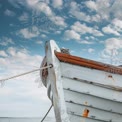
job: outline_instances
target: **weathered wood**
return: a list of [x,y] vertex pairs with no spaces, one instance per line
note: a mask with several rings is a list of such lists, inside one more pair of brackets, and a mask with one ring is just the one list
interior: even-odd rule
[[81,66],[100,70],[107,72],[118,74],[121,74],[122,76],[122,68],[121,67],[117,67],[110,65],[98,62],[91,60],[86,59],[75,56],[70,55],[58,52],[55,51],[55,54],[60,61],[67,63],[71,63],[72,64]]
[[46,56],[45,60],[43,64],[48,65],[52,64],[53,66],[52,68],[48,68],[48,70],[43,70],[40,74],[42,78],[43,83],[47,88],[47,92],[48,96],[53,103],[55,112],[56,122],[121,122],[122,120],[122,68],[90,60],[74,56],[67,54],[61,53],[60,50],[54,41],[50,40],[52,41],[46,43]]
[[62,62],[61,64],[61,68],[62,76],[65,76],[71,78],[76,78],[84,80],[90,81],[101,84],[105,85],[109,85],[114,86],[119,88],[121,87],[122,89],[122,75],[115,74],[111,73],[108,73],[104,71],[94,69],[86,68],[88,67],[83,67],[79,66],[66,63]]
[[[59,51],[60,51],[60,50],[53,40],[49,41],[51,42],[46,43],[46,59],[47,65],[51,65],[50,64],[54,67],[50,68],[48,68],[48,82],[47,80],[48,84],[52,85],[51,86],[51,91],[49,90],[51,93],[52,91],[53,100],[52,100],[54,108],[56,120],[58,122],[69,122],[69,119],[67,114],[66,109],[64,98],[62,83],[61,79],[60,64],[59,60],[57,58],[54,53],[54,50]],[[49,94],[48,96],[50,96]]]
[[70,102],[71,101],[80,105],[82,105],[98,109],[102,111],[110,112],[115,113],[119,113],[117,114],[122,115],[122,108],[121,103],[120,103],[106,99],[105,99],[98,97],[89,95],[91,94],[86,94],[78,92],[77,92],[70,90],[64,89],[64,93],[65,99],[66,102]]

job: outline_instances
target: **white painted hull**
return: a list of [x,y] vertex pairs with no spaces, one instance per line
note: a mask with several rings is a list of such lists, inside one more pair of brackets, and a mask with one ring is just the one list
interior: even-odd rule
[[[107,74],[106,72],[94,70],[93,69],[85,68],[68,64],[64,63],[61,63],[62,81],[63,82],[64,96],[65,101],[67,110],[68,113],[70,118],[70,122],[102,122],[100,121],[107,122],[122,122],[122,92],[114,90],[112,87],[106,87],[109,86],[113,86],[122,85],[122,76],[118,75],[118,76],[114,74],[112,79],[107,77],[110,73]],[[88,117],[83,117],[83,114],[85,109],[89,110]]]
[[[46,53],[47,58],[46,59],[47,64],[53,64],[54,67],[52,69],[48,69],[48,75],[45,80],[45,82],[43,79],[43,82],[47,88],[48,97],[50,98],[53,103],[56,118],[56,122],[122,122],[122,75],[95,69],[93,69],[72,64],[59,61],[56,57],[54,53],[50,54],[53,52],[52,48],[54,45],[54,50],[60,51],[59,50],[57,46],[54,42],[50,42],[52,43],[48,44],[48,48],[49,48]],[[52,58],[48,57],[52,55]]]

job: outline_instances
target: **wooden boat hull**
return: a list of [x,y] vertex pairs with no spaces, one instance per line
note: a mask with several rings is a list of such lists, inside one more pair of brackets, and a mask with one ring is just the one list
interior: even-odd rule
[[53,40],[51,41],[46,44],[46,56],[45,60],[42,65],[47,65],[52,64],[54,68],[50,68],[47,70],[43,70],[40,75],[41,75],[43,83],[47,88],[47,92],[48,96],[52,102],[54,107],[56,122],[121,122],[122,120],[122,68],[116,68],[116,67],[88,60],[82,59],[81,60],[76,58],[75,64],[74,62],[75,58],[75,57],[69,55],[69,59],[68,60],[63,57],[68,57],[68,54],[64,54],[60,53],[60,50]]

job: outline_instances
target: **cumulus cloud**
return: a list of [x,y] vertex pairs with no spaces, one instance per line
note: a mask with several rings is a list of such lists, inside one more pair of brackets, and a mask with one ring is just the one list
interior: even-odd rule
[[97,13],[92,14],[94,13],[85,13],[85,11],[81,11],[82,6],[80,6],[82,5],[75,2],[71,2],[70,7],[70,12],[69,12],[71,15],[79,20],[80,20],[91,23],[92,22],[100,22],[102,18],[103,14],[101,17],[101,14],[98,13],[97,10],[97,3],[93,1],[86,1],[85,4],[89,9],[97,11],[96,12]]
[[111,23],[105,27],[102,28],[102,31],[107,34],[113,34],[117,36],[120,36],[120,34],[122,31],[122,20],[115,18],[111,21]]
[[6,16],[11,16],[11,17],[15,16],[15,13],[12,11],[8,9],[6,9],[4,13]]
[[7,57],[7,55],[5,51],[4,50],[0,50],[0,56],[5,57]]
[[113,34],[117,36],[119,36],[121,34],[119,33],[115,30],[109,26],[106,27],[103,27],[102,30],[104,33],[109,34]]
[[99,31],[93,28],[94,27],[89,27],[85,24],[82,24],[78,21],[74,23],[75,24],[71,26],[72,30],[73,30],[82,34],[86,34],[87,33],[91,34],[95,36],[103,36],[103,34]]
[[90,44],[94,44],[94,42],[93,41],[81,40],[80,42],[81,44],[85,44],[89,45]]
[[54,16],[50,18],[55,24],[59,26],[66,27],[67,24],[65,23],[65,19],[59,16]]
[[40,1],[38,0],[26,0],[26,1],[29,6],[34,6]]
[[[48,16],[52,16],[53,14],[52,10],[51,9],[48,5],[49,4],[47,4],[43,2],[40,3],[40,2],[36,4],[35,9],[38,11],[40,11],[44,13]],[[33,7],[34,7],[34,6],[33,5]]]
[[109,38],[111,39],[107,39],[105,42],[105,46],[106,48],[111,50],[112,49],[117,49],[122,48],[122,40],[117,38]]
[[[99,36],[103,36],[103,34],[98,30],[92,27],[88,27],[86,24],[82,24],[78,21],[76,22],[70,27],[71,29],[70,30],[66,30],[64,34],[65,39],[69,40],[70,39],[80,40],[81,39],[80,36],[84,34],[91,34],[97,37]],[[85,41],[81,40],[83,41],[79,41],[79,43],[89,44],[93,44],[94,43],[89,41],[83,40]],[[92,36],[91,36],[92,38],[94,37]]]
[[95,2],[93,1],[88,1],[85,3],[87,7],[93,10],[97,10],[97,6]]
[[55,8],[62,7],[63,3],[63,0],[53,0],[53,7]]
[[39,44],[42,45],[43,43],[43,41],[39,40],[35,42],[37,43],[35,44]]
[[117,31],[122,32],[122,20],[121,20],[117,18],[116,18],[112,20],[112,25]]
[[[39,55],[31,55],[28,50],[24,49],[18,49],[14,47],[9,47],[6,52],[3,53],[7,54],[5,58],[4,57],[0,57],[0,68],[1,66],[0,70],[2,67],[2,72],[0,78],[0,79],[14,75],[18,75],[17,74],[25,72],[31,69],[39,68],[40,66],[41,60],[42,62],[42,57]],[[27,84],[32,88],[29,89],[32,89],[33,86],[29,85],[29,82],[32,83],[31,81],[35,82],[33,81],[38,77],[39,77],[39,73],[37,77],[37,74],[36,76],[33,72],[33,74],[26,76],[21,77],[11,81],[14,81],[10,84],[18,84],[18,86],[24,87],[21,90],[25,87],[25,89]],[[33,95],[32,91],[30,90],[31,91],[26,90],[32,95]],[[13,89],[19,92],[17,93],[20,93],[17,89]],[[22,86],[22,84],[26,84],[25,86]],[[38,99],[39,97],[37,93]],[[35,90],[38,91],[38,90],[39,89]],[[16,82],[19,81],[21,82]],[[36,72],[38,73],[40,72]],[[22,97],[21,95],[20,97]],[[26,92],[25,93],[26,95]]]
[[[26,65],[27,64],[31,66],[32,64],[32,66],[36,64],[37,65],[39,66],[40,64],[41,59],[42,61],[42,57],[38,55],[32,55],[32,57],[29,53],[29,51],[23,48],[24,49],[18,49],[13,47],[9,47],[7,51],[7,52],[10,56],[11,57],[7,57],[11,59],[10,61],[11,65],[13,61],[13,63],[19,62],[23,65]],[[36,61],[31,61],[34,60]],[[31,62],[28,62],[29,61]]]
[[[53,22],[56,26],[63,27],[63,28],[66,27],[67,23],[66,25],[65,19],[62,16],[58,15],[55,14],[55,13],[49,5],[50,1],[48,0],[44,1],[46,0],[39,1],[41,0],[27,0],[24,2],[23,3],[23,4],[18,0],[13,2],[10,0],[8,1],[13,5],[17,7],[18,6],[19,8],[19,5],[24,5],[26,7],[32,10],[32,16],[30,18],[32,20],[32,24],[37,23],[35,24],[39,24],[40,20],[41,22],[40,17],[40,13],[44,13],[46,15],[47,19],[46,19],[47,21],[45,22],[46,24],[49,28],[52,27],[52,23],[50,22]],[[23,13],[18,19],[23,22],[27,23],[29,18],[29,17],[27,13]],[[53,6],[56,8],[61,7],[63,5],[63,1],[61,0],[53,0]]]
[[118,53],[118,50],[122,48],[122,40],[117,38],[110,38],[105,41],[105,45],[104,54],[107,54],[109,56],[114,55],[115,57]]
[[70,12],[69,13],[73,16],[77,18],[78,20],[82,20],[88,22],[91,20],[91,17],[83,12],[81,11],[80,10],[80,5],[75,2],[71,2],[70,7]]
[[89,9],[94,10],[96,11],[97,15],[99,15],[101,19],[109,20],[107,19],[109,19],[110,7],[111,3],[110,5],[110,0],[97,0],[96,2],[92,1],[88,1],[87,0],[86,5]]
[[22,36],[26,39],[28,39],[36,37],[39,35],[39,31],[37,27],[35,26],[34,25],[31,29],[27,28],[21,29],[18,34],[20,34]]
[[[122,9],[122,1],[120,0],[114,0],[111,7],[110,11],[113,15],[115,18],[122,19],[121,13]],[[110,1],[111,3],[111,0]]]
[[3,46],[7,46],[9,44],[13,45],[14,43],[14,41],[10,38],[6,37],[2,37],[0,40],[0,45]]
[[80,35],[76,32],[73,30],[66,30],[64,34],[64,36],[66,39],[67,40],[72,39],[76,40],[80,40]]
[[120,63],[119,61],[121,60],[119,56],[119,50],[122,49],[122,39],[116,38],[110,38],[104,41],[106,42],[104,43],[105,45],[104,44],[105,47],[101,53],[101,57],[107,60],[112,61],[110,62],[108,63],[113,63],[114,61],[115,64]]
[[89,53],[93,53],[95,50],[93,48],[89,48],[88,51]]
[[122,1],[120,0],[98,0],[96,1],[86,1],[85,4],[89,9],[97,11],[96,12],[96,14],[100,16],[101,20],[105,20],[110,21],[112,17],[122,19],[121,13],[122,9],[121,5],[122,7]]
[[[39,2],[39,0],[34,1],[32,0],[27,0],[28,6],[30,6],[33,10],[34,8],[34,12],[35,11],[38,13],[42,12],[43,13],[48,17],[48,19],[52,21],[55,25],[63,27],[67,27],[65,26],[67,25],[64,18],[60,16],[55,14],[52,10],[50,6],[45,2]],[[62,4],[63,1],[62,0],[56,1],[54,0],[55,4],[54,6],[57,7],[61,6],[63,3]],[[34,20],[34,17],[33,18]]]
[[24,12],[18,19],[21,21],[27,22],[29,18],[29,17],[28,13]]

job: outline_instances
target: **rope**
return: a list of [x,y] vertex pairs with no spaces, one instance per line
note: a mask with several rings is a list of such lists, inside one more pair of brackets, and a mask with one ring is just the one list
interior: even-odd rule
[[53,106],[53,105],[52,103],[49,109],[43,118],[40,122],[43,122],[44,120],[47,116]]
[[10,77],[6,78],[0,80],[0,82],[2,82],[12,79],[22,76],[35,72],[41,70],[48,68],[51,68],[52,66],[52,64],[48,65],[50,66],[47,66],[36,69],[30,71],[20,74]]
[[[43,67],[36,69],[32,70],[24,73],[13,76],[6,78],[0,80],[1,84],[2,83],[5,81],[19,77],[25,75],[29,74],[33,72],[34,72],[48,68],[52,68],[54,66],[51,64],[48,66]],[[50,111],[53,105],[52,103],[49,109],[41,121],[42,122],[43,122],[46,117]]]

